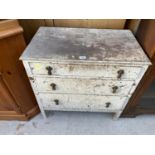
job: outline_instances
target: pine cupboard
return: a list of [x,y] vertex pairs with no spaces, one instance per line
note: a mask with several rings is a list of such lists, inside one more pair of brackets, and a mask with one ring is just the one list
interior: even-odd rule
[[0,119],[10,120],[11,119],[22,120],[26,120],[30,118],[39,112],[38,106],[37,105],[29,83],[24,68],[22,64],[19,60],[19,57],[25,48],[25,42],[22,34],[23,30],[21,26],[19,25],[17,20],[1,20],[0,23]]

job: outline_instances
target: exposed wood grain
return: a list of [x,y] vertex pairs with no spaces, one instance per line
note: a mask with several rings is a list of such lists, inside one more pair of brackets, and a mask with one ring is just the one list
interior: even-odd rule
[[141,45],[148,55],[153,62],[155,62],[155,58],[154,60],[155,56],[155,20],[147,19],[149,20],[142,20],[140,24],[139,28],[136,34],[136,38],[137,38]]
[[54,20],[52,19],[45,19],[45,25],[48,26],[54,26]]
[[137,30],[141,20],[139,19],[129,19],[126,21],[125,28],[128,29],[129,29],[135,34]]
[[14,111],[0,111],[0,120],[19,120],[24,121],[28,120],[26,116],[23,114],[19,114]]
[[40,111],[38,105],[37,105],[31,109],[24,114],[20,114],[15,111],[9,111],[11,110],[4,111],[0,111],[0,120],[15,120],[26,121],[38,114]]
[[[5,80],[7,82],[7,86],[9,89],[11,93],[15,98],[18,105],[20,105],[21,108],[23,112],[28,110],[36,104],[27,78],[23,67],[22,62],[19,61],[19,56],[20,58],[21,53],[24,49],[25,48],[25,44],[21,35],[15,35],[17,36],[13,36],[0,41],[0,51],[6,51],[0,53],[0,62],[3,72],[2,76]],[[27,103],[31,104],[28,107]],[[10,51],[11,48],[11,53]],[[20,41],[20,45],[19,43]],[[22,106],[21,104],[22,102]]]
[[27,43],[29,43],[29,42],[32,38],[33,36],[36,32],[40,26],[45,26],[46,24],[44,19],[23,19],[19,20],[20,25],[23,27],[24,31],[24,37]]
[[125,20],[127,19],[21,19],[23,20],[19,20],[21,25],[23,26],[24,30],[24,36],[26,40],[27,43],[29,43],[29,42],[37,30],[40,26],[47,26],[64,27],[73,27],[90,28],[95,28],[118,29],[124,29],[126,24],[126,28],[130,29],[135,33],[138,27],[140,19]]
[[0,22],[0,39],[14,35],[18,34],[19,33],[23,32],[23,30],[19,25],[17,21],[18,20],[4,20]]
[[145,72],[144,76],[140,82],[134,93],[129,101],[129,102],[124,111],[123,110],[123,115],[121,116],[131,115],[131,116],[135,114],[136,114],[136,106],[137,106],[139,102],[138,102],[144,93],[148,88],[151,83],[152,83],[155,78],[155,65],[151,66],[150,66],[146,73]]
[[126,19],[21,19],[19,21],[21,25],[24,29],[24,36],[27,43],[29,43],[35,33],[40,26],[47,26],[64,27],[77,27],[94,28],[99,28],[116,29],[123,29],[125,25]]
[[105,28],[110,29],[124,29],[124,24],[125,26],[126,19],[95,19],[93,20],[88,20],[88,27],[100,28],[105,29],[103,28],[107,29]]
[[2,33],[7,30],[10,30],[11,27],[11,30],[15,28],[18,29],[19,26],[21,29],[22,29],[19,25],[17,20],[4,20],[0,21],[0,33]]
[[55,19],[54,22],[56,27],[79,27],[83,28],[81,27],[90,28],[100,28],[115,29],[123,29],[126,21],[125,19]]
[[0,111],[4,111],[5,110],[10,111],[14,110],[11,104],[15,104],[15,102],[12,97],[11,95],[10,97],[10,94],[7,89],[5,84],[2,78],[0,78]]
[[142,20],[140,24],[139,28],[136,34],[137,39],[152,61],[153,65],[149,67],[147,71],[142,79],[139,84],[137,88],[131,98],[127,106],[124,111],[122,116],[125,117],[127,116],[130,117],[140,114],[149,113],[155,113],[155,109],[153,107],[152,109],[146,105],[145,107],[140,107],[139,109],[139,103],[140,99],[144,93],[152,83],[155,79],[155,36],[155,20]]
[[[2,117],[0,114],[0,118],[8,118],[13,119],[9,117],[11,117],[15,118],[11,113],[11,116],[9,112],[10,110],[14,110],[14,115],[18,115],[20,117],[15,117],[17,118],[26,116],[26,113],[32,109],[37,105],[29,83],[24,69],[22,64],[23,63],[19,61],[19,57],[24,49],[25,49],[25,44],[24,39],[22,35],[22,31],[21,31],[17,33],[11,33],[13,28],[13,32],[17,27],[17,31],[19,29],[19,25],[14,23],[18,21],[9,20],[9,23],[7,20],[5,24],[3,20],[2,26],[0,22],[0,27],[4,27],[5,28],[1,28],[1,34],[5,34],[2,32],[5,32],[8,34],[4,37],[0,39],[0,75],[1,73],[0,83],[1,95],[3,96],[1,99],[3,103],[3,109],[0,111],[8,111],[5,115],[4,112]],[[3,25],[8,25],[6,27]],[[10,26],[9,28],[9,24],[10,22]],[[21,26],[20,29],[22,29]],[[10,109],[7,108],[10,107]],[[9,116],[6,115],[9,114]]]
[[151,106],[138,106],[136,109],[135,115],[136,113],[136,115],[147,114],[155,114],[155,109]]

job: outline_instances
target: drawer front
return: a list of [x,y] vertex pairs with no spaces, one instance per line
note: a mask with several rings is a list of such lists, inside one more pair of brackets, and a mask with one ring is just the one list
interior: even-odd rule
[[36,75],[40,75],[53,76],[51,75],[60,76],[74,76],[93,77],[98,77],[111,78],[130,79],[136,79],[139,74],[141,70],[141,68],[139,67],[125,67],[121,66],[103,65],[94,65],[92,64],[88,65],[82,64],[84,65],[78,64],[79,65],[67,64],[61,64],[43,63],[45,62],[40,63],[34,62],[35,63],[30,63],[29,62],[32,73],[32,74]]
[[108,111],[113,111],[120,110],[128,98],[127,97],[111,96],[104,96],[86,95],[75,95],[69,94],[71,95],[63,94],[48,94],[40,93],[39,96],[41,100],[41,105],[42,103],[43,108],[47,109],[60,110],[78,110],[97,111],[103,111],[101,110]]
[[124,96],[128,95],[132,87],[133,81],[130,81],[108,80],[91,79],[85,78],[62,78],[45,78],[37,77],[35,80],[37,87],[38,91],[41,92],[63,93],[80,94],[89,94],[108,95],[120,95]]

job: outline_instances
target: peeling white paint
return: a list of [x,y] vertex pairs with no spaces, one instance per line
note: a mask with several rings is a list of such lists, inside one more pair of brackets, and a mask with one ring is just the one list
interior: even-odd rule
[[[44,118],[46,118],[45,110],[87,111],[92,111],[111,112],[115,113],[115,118],[119,117],[144,74],[151,63],[141,48],[132,34],[129,30],[109,30],[68,28],[46,28],[42,27],[38,31],[26,49],[21,58],[22,59],[31,83],[35,95]],[[48,73],[47,67],[51,67],[51,74]],[[120,70],[122,70],[121,76],[119,77]]]

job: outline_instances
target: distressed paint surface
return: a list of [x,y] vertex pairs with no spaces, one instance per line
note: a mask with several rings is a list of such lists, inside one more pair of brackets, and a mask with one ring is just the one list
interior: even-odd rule
[[[131,87],[134,82],[132,81],[126,81],[108,80],[104,80],[84,78],[58,78],[60,77],[54,78],[46,78],[38,77],[36,78],[35,79],[35,83],[36,81],[38,91],[41,92],[45,92],[60,93],[79,94],[83,94],[102,95],[118,95],[125,96],[129,95]],[[56,84],[56,90],[52,90],[51,84],[53,83]],[[118,88],[116,91],[116,93],[113,93],[113,89],[111,89],[115,86],[119,87]]]
[[83,60],[88,61],[115,61],[115,63],[122,62],[126,63],[129,62],[142,62],[147,64],[151,64],[149,60],[136,40],[132,33],[128,30],[118,30],[96,29],[74,28],[57,28],[41,27],[36,34],[20,59],[35,59],[39,60],[46,59],[66,61],[70,60],[83,61]]
[[[118,118],[122,112],[131,96],[148,67],[151,63],[143,51],[130,31],[126,30],[104,30],[94,29],[60,28],[49,28],[41,27],[38,31],[25,51],[21,58],[23,61],[25,67],[33,90],[44,118],[46,118],[45,110],[55,110],[78,111],[88,111],[113,112],[115,113],[114,117]],[[117,78],[119,69],[125,72],[120,79]],[[48,76],[47,68],[49,65],[52,69],[52,74]],[[56,84],[56,90],[52,90],[51,83]],[[111,103],[107,109],[106,105],[107,101]],[[118,87],[115,93],[113,91],[114,86]],[[58,100],[59,104],[57,106],[54,100]]]
[[[41,112],[44,118],[46,119],[46,114],[44,109],[41,103],[40,98],[38,95],[38,92],[36,86],[36,82],[35,84],[34,80],[29,80],[32,88],[35,95],[35,97],[36,99]],[[31,68],[30,70],[29,63],[27,61],[23,61],[23,64],[26,70],[26,72],[28,76],[29,77],[33,77],[31,73]]]
[[109,78],[113,78],[117,79],[118,73],[116,73],[120,70],[124,70],[124,74],[122,75],[121,79],[133,79],[137,78],[140,72],[142,67],[133,67],[129,66],[127,67],[116,65],[115,66],[109,65],[91,65],[85,64],[81,65],[77,64],[61,64],[49,63],[45,63],[44,61],[42,62],[34,62],[30,63],[30,66],[33,74],[36,75],[44,75],[48,76],[48,73],[46,69],[47,66],[51,66],[53,68],[52,71],[52,75],[59,76],[75,76],[92,77],[96,77]]
[[[113,97],[107,96],[101,96],[85,95],[61,94],[48,94],[40,93],[39,96],[41,98],[42,106],[47,109],[61,110],[65,109],[85,111],[102,111],[109,112],[113,111],[113,112],[121,109],[126,99],[126,97],[114,96]],[[59,105],[56,105],[54,101],[55,99],[59,100]],[[110,106],[108,107],[106,107],[106,103],[109,102],[110,102]]]

